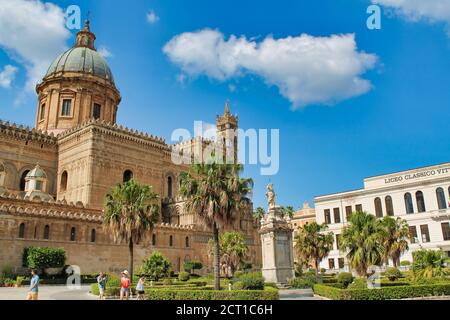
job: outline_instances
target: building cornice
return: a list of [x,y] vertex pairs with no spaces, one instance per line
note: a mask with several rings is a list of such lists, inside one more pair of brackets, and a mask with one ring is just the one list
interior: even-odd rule
[[40,143],[44,143],[48,145],[55,145],[56,147],[57,140],[56,136],[52,133],[48,133],[38,129],[27,127],[29,126],[19,125],[13,122],[12,124],[8,121],[4,121],[0,119],[0,134],[8,136],[14,139],[28,141],[35,141]]

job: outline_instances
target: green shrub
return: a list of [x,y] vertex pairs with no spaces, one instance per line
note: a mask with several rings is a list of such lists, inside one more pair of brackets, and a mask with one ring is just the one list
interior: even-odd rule
[[242,282],[243,289],[248,290],[260,290],[264,289],[264,279],[261,274],[261,273],[256,272],[254,273],[248,273],[244,274],[239,278],[240,282]]
[[399,269],[398,269],[394,267],[391,267],[387,268],[384,274],[390,281],[394,281],[402,277],[402,274]]
[[39,247],[30,247],[24,248],[23,255],[23,261],[25,262],[25,266],[31,268],[36,269],[51,268],[55,268],[64,267],[66,258],[65,250],[61,248]]
[[324,285],[316,284],[313,289],[315,294],[337,300],[377,300],[398,299],[420,297],[433,296],[450,295],[450,283],[444,284],[420,285],[398,286],[393,286],[376,289],[341,289]]
[[406,266],[404,267],[409,266],[411,265],[411,262],[407,260],[404,260],[400,262],[400,266]]
[[265,287],[267,287],[278,288],[276,284],[277,283],[271,282],[265,282]]
[[16,286],[20,286],[24,284],[23,283],[25,279],[26,278],[22,276],[18,276],[16,279],[15,284]]
[[169,286],[174,284],[173,283],[172,279],[168,278],[164,279],[163,280],[163,285]]
[[238,279],[245,273],[242,271],[236,271],[233,276],[234,278]]
[[14,276],[13,268],[9,265],[4,265],[1,270],[0,278],[6,279],[11,278],[11,280]]
[[352,274],[349,272],[340,272],[337,277],[337,282],[342,284],[345,288],[346,287],[351,283],[352,283],[354,278]]
[[238,281],[233,284],[233,289],[236,290],[242,290],[244,289],[243,284],[241,281]]
[[230,291],[226,290],[222,290],[218,291],[214,290],[173,290],[169,289],[159,290],[147,290],[145,296],[147,300],[278,300],[278,290],[273,288],[268,287],[263,290],[234,290]]
[[347,286],[347,289],[364,289],[368,288],[367,281],[366,279],[360,278],[355,278],[354,281]]
[[157,281],[158,280],[165,277],[168,277],[170,274],[171,263],[158,251],[154,251],[148,258],[144,260],[142,265],[140,269],[140,274],[141,274],[149,278]]
[[301,289],[306,288],[312,288],[314,284],[318,283],[317,282],[317,278],[315,275],[311,275],[311,274],[306,273],[302,276],[290,279],[289,280],[289,285],[295,288]]
[[321,268],[320,271],[321,274],[325,274],[326,273],[326,269],[325,268]]
[[190,278],[190,274],[187,272],[179,272],[178,276],[178,280],[183,281],[188,281]]
[[193,270],[199,270],[203,268],[203,266],[201,262],[200,261],[196,261],[192,260],[194,261],[185,261],[184,264],[184,269],[185,271],[191,273],[195,271]]

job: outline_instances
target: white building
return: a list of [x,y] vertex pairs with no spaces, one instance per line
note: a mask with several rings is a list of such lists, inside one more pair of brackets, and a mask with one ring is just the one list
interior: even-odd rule
[[348,270],[345,254],[338,249],[339,243],[339,238],[343,228],[347,223],[347,216],[354,211],[365,211],[380,217],[388,215],[405,219],[410,227],[410,250],[401,256],[401,260],[407,260],[412,262],[412,252],[419,249],[441,249],[450,256],[450,162],[437,165],[377,176],[364,179],[364,188],[356,190],[315,197],[316,219],[318,223],[327,223],[330,231],[334,232],[335,238],[333,250],[329,254],[321,263],[320,267],[330,270]]

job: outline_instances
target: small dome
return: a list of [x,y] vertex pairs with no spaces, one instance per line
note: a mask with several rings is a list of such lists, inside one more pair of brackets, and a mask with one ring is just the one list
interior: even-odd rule
[[38,165],[36,165],[35,168],[34,168],[26,175],[26,179],[37,178],[46,179],[47,177],[47,176],[44,170]]
[[55,73],[64,72],[79,72],[91,74],[105,79],[114,83],[114,80],[110,69],[104,58],[94,49],[86,47],[73,47],[62,54],[52,62],[45,76],[45,79]]

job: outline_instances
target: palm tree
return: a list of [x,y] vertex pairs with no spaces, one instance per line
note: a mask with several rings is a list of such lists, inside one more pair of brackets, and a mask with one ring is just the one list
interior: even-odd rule
[[363,212],[353,212],[350,217],[349,224],[343,230],[341,237],[340,249],[347,252],[346,256],[350,265],[360,276],[367,277],[367,268],[373,265],[379,265],[383,260],[385,252],[382,242],[382,234],[383,230],[380,223],[379,223],[374,215]]
[[324,233],[327,228],[326,224],[317,224],[315,221],[304,225],[298,229],[298,233],[295,238],[295,249],[299,261],[304,261],[308,262],[312,261],[317,275],[319,272],[319,265],[321,261],[332,249],[334,240],[332,232]]
[[394,267],[398,267],[400,262],[400,257],[403,253],[409,249],[408,241],[407,240],[409,236],[409,228],[407,222],[399,217],[396,219],[386,216],[381,220],[379,220],[381,224],[382,232],[382,238],[383,244],[385,248],[384,261],[387,266],[389,258],[393,260]]
[[253,181],[249,179],[240,178],[240,174],[243,170],[243,166],[239,164],[219,164],[214,159],[206,163],[196,164],[192,164],[190,172],[184,172],[180,174],[180,195],[186,199],[185,204],[186,212],[198,215],[205,225],[212,229],[213,235],[214,261],[215,285],[215,290],[220,290],[220,270],[219,237],[219,228],[230,227],[233,223],[250,204],[250,200],[248,196],[253,186]]
[[446,263],[448,259],[442,250],[427,250],[424,249],[413,252],[413,269],[414,275],[420,278],[425,278],[427,279],[444,277],[450,274],[449,269],[445,267],[445,263]]
[[264,216],[266,214],[265,210],[261,207],[257,207],[253,213],[253,217],[258,220],[261,220]]
[[281,214],[283,218],[290,217],[288,218],[292,219],[294,214],[294,210],[293,206],[288,206],[284,207],[285,206],[281,207]]
[[133,279],[133,244],[138,244],[148,231],[151,231],[154,225],[158,221],[159,215],[159,206],[154,203],[158,198],[158,195],[153,192],[151,186],[142,185],[132,179],[124,183],[115,185],[106,196],[104,219],[103,223],[106,230],[112,233],[115,241],[124,241],[128,244],[129,252],[129,269],[131,280]]

